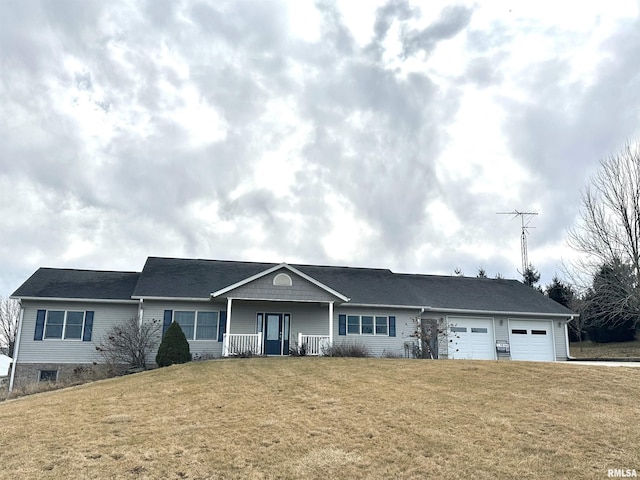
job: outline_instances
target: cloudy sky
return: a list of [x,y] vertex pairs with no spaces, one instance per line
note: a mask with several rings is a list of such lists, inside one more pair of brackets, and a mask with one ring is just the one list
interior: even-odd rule
[[401,272],[452,274],[456,267],[473,276],[481,266],[489,273],[517,279],[520,266],[520,220],[495,212],[538,211],[529,234],[529,258],[548,282],[567,256],[566,233],[578,214],[580,192],[603,158],[619,151],[626,141],[640,139],[640,1],[501,1],[476,3],[330,0],[310,1],[176,1],[0,0],[0,295],[9,295],[39,266],[139,271],[148,255],[379,267]]

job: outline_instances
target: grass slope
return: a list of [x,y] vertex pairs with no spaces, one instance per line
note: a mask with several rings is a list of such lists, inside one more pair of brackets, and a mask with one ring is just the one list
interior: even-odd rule
[[640,407],[637,399],[640,369],[518,362],[428,361],[387,359],[294,358],[256,358],[192,363],[0,403],[0,420],[4,428],[0,451],[3,478],[165,478],[169,479],[242,478],[264,479],[277,478],[606,478],[608,468],[640,468]]
[[635,341],[623,342],[597,343],[588,341],[580,342],[572,342],[570,345],[570,355],[576,358],[640,358],[640,339]]

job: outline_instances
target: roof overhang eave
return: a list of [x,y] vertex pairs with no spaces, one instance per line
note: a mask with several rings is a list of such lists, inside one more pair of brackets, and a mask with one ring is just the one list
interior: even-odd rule
[[140,296],[132,296],[132,300],[133,299],[137,301],[141,300],[146,301],[186,301],[203,302],[207,302],[211,301],[211,296],[203,297],[186,297],[164,296],[146,296],[142,295]]
[[115,299],[93,298],[77,298],[59,297],[55,297],[15,296],[13,295],[8,298],[23,301],[41,301],[64,302],[89,302],[110,303],[114,303],[135,304],[139,302],[137,300],[129,299]]
[[568,321],[580,315],[574,313],[547,313],[537,312],[515,311],[486,310],[476,309],[468,309],[446,308],[428,306],[412,305],[375,304],[361,303],[349,303],[342,306],[351,307],[384,308],[392,308],[414,310],[418,309],[422,312],[449,313],[484,315],[524,316],[533,317],[548,317],[561,318]]

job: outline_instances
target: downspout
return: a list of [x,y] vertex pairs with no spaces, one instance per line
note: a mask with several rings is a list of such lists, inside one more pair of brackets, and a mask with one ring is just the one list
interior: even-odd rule
[[21,333],[22,329],[24,314],[24,307],[23,307],[20,299],[18,299],[20,306],[20,315],[17,334],[15,342],[13,355],[12,362],[11,374],[9,386],[9,394],[13,389],[14,381],[17,364],[20,342]]
[[418,330],[417,333],[418,348],[420,353],[421,358],[423,354],[422,350],[423,342],[423,341],[421,337],[422,333],[422,324],[421,322],[422,318],[422,314],[425,312],[426,308],[422,307],[420,312],[418,316],[417,324],[416,326]]
[[143,298],[140,298],[139,303],[138,321],[140,329],[142,327],[144,310],[143,302]]
[[334,312],[333,310],[334,302],[329,302],[329,345],[333,347],[333,320]]
[[569,318],[565,324],[565,342],[566,346],[567,358],[569,359],[571,358],[569,348],[569,338],[568,327],[568,323],[574,319],[576,317],[573,315],[569,317]]

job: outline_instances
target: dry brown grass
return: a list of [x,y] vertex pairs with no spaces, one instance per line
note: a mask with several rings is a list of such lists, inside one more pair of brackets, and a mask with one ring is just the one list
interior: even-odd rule
[[4,428],[0,451],[3,478],[142,478],[192,479],[243,478],[256,479],[295,478],[311,479],[356,478],[607,478],[607,468],[640,468],[639,401],[640,369],[596,367],[548,363],[326,358],[256,358],[193,363],[11,400],[0,404],[0,419]]
[[572,357],[581,358],[640,358],[640,340],[628,342],[597,343],[588,341],[580,342],[572,342],[570,345],[570,353]]

